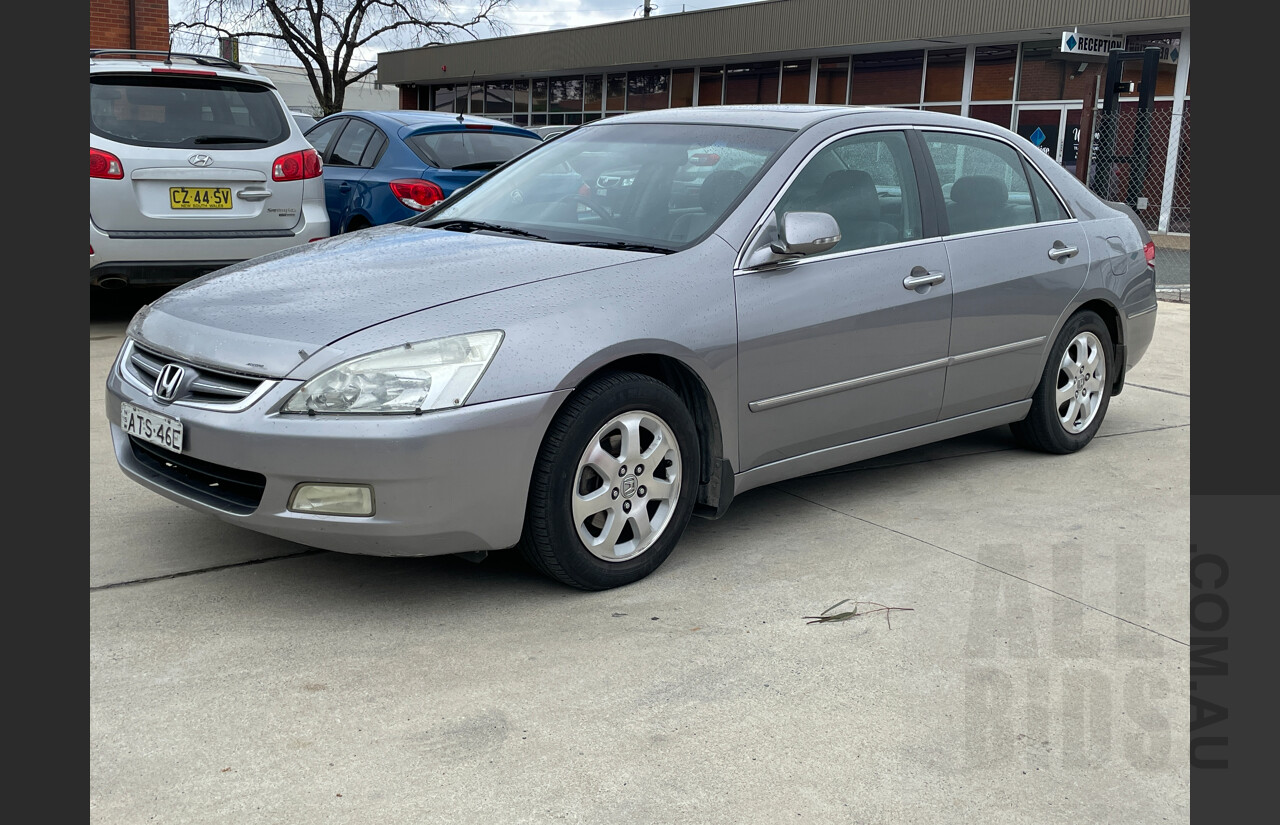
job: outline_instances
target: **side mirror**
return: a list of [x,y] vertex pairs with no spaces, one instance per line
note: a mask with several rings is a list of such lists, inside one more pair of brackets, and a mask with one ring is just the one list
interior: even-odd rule
[[821,253],[830,250],[841,240],[841,233],[837,222],[833,216],[824,212],[788,212],[783,215],[777,239],[770,244],[770,249],[776,254],[786,256],[801,256]]

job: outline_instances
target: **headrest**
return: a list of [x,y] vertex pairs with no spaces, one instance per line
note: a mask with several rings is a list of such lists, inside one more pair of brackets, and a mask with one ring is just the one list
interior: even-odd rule
[[828,174],[819,188],[817,197],[820,204],[839,204],[838,211],[845,217],[861,220],[878,221],[881,213],[878,192],[869,173],[863,170],[852,169],[836,170]]
[[704,180],[699,190],[699,203],[705,213],[720,215],[745,187],[747,179],[743,173],[736,170],[717,170],[709,173]]
[[1002,206],[1007,202],[1008,194],[1007,188],[1002,180],[991,176],[975,175],[962,177],[956,180],[950,192],[950,199],[956,203],[967,206],[992,208]]

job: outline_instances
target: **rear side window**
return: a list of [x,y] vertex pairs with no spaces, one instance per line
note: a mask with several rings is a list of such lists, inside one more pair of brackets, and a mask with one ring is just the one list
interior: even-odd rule
[[943,191],[950,234],[958,234],[1031,224],[1036,223],[1036,210],[1025,171],[1019,156],[1011,146],[1000,141],[972,134],[927,132],[924,136]]
[[258,84],[213,77],[198,77],[156,73],[136,76],[102,75],[90,77],[90,133],[112,140],[134,145],[170,148],[206,148],[250,150],[282,142],[291,135],[289,117],[270,88]]
[[541,141],[537,138],[475,130],[420,133],[407,137],[406,142],[416,155],[431,166],[442,169],[471,170],[489,170],[539,145]]

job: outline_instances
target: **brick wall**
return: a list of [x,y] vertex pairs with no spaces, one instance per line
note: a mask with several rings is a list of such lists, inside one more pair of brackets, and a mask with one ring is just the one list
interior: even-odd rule
[[133,0],[134,18],[133,25],[134,41],[131,45],[130,28],[130,0],[90,0],[90,48],[134,48],[148,50],[165,50],[169,48],[169,37],[168,0]]

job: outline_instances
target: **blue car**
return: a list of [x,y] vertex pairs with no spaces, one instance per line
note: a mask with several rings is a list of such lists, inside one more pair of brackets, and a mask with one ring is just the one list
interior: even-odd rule
[[333,235],[413,217],[504,162],[542,144],[537,133],[494,119],[429,111],[399,110],[395,111],[345,111],[320,119],[305,135],[323,159],[325,197]]

